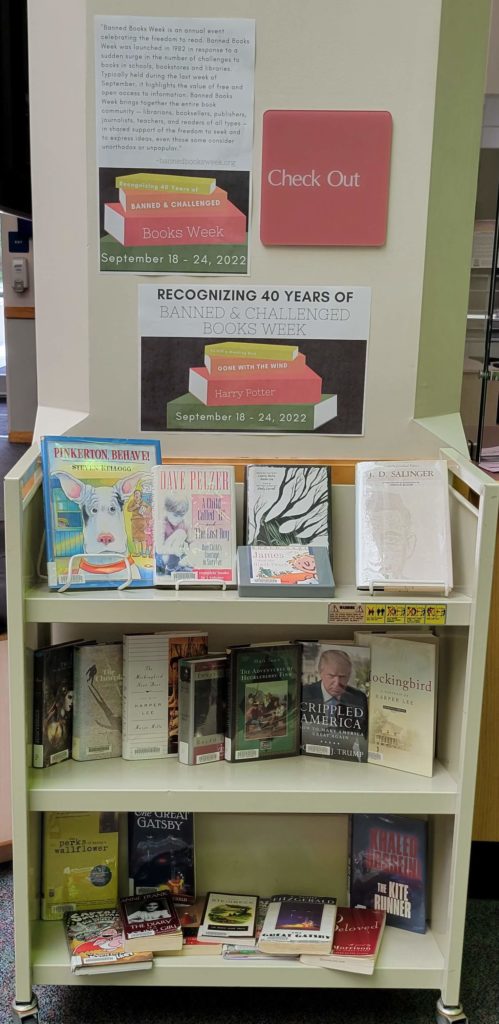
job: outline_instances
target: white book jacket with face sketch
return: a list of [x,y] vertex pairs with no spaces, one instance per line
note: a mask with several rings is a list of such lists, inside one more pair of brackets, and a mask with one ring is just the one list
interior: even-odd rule
[[448,492],[448,477],[447,462],[440,460],[357,463],[356,472],[356,584],[358,588],[368,588],[373,584],[386,584],[392,588],[414,586],[424,591],[425,586],[450,591],[453,585]]

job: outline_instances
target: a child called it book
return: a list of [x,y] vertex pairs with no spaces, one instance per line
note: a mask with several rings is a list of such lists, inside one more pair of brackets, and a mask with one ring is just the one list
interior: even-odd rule
[[154,585],[173,585],[180,581],[195,584],[223,583],[234,586],[236,580],[236,527],[234,470],[232,466],[164,465],[153,469],[154,546]]
[[47,551],[47,567],[49,588],[56,589],[119,588],[153,586],[152,467],[162,461],[159,441],[142,440],[63,437],[46,436],[41,441]]

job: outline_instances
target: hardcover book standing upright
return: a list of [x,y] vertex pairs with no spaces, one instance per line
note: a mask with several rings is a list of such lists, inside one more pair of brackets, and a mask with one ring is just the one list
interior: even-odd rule
[[128,813],[129,841],[129,895],[140,895],[154,891],[167,891],[177,904],[193,904],[195,897],[194,824],[193,814],[188,812],[150,812],[141,811]]
[[449,592],[453,584],[447,462],[441,460],[358,463],[356,467],[356,584],[359,589],[426,591]]
[[301,753],[354,762],[364,762],[368,760],[368,693],[370,670],[370,649],[366,646],[320,642],[303,642],[301,713]]
[[246,469],[245,486],[245,541],[247,545],[277,545],[300,544],[316,546],[329,546],[330,552],[332,548],[331,491],[331,470],[325,466],[248,465]]
[[371,675],[369,705],[369,728],[368,761],[383,766],[430,777],[433,773],[435,743],[436,715],[438,638],[434,637],[418,642],[417,635],[411,640],[370,634],[366,639],[371,651]]
[[184,764],[202,764],[224,760],[225,723],[226,719],[227,656],[208,656],[204,658],[185,659],[179,662],[179,761]]
[[56,589],[69,586],[73,589],[136,587],[153,586],[152,467],[162,461],[159,441],[145,440],[111,439],[47,436],[41,439],[41,446],[47,553],[47,567],[49,588]]
[[290,756],[299,754],[300,733],[299,704],[301,680],[301,645],[282,642],[271,645],[249,645],[229,649],[230,659],[227,707],[227,731],[225,741],[225,759],[229,761],[239,761]]
[[75,646],[74,663],[74,710],[72,755],[75,760],[88,760],[118,757],[122,755],[122,703],[123,681],[123,644],[119,643],[82,644]]
[[206,655],[208,638],[206,633],[156,633],[141,635],[125,635],[124,640],[123,727],[123,758],[128,759],[147,759],[178,754],[178,699],[179,661],[183,658]]
[[350,905],[387,911],[387,925],[421,933],[426,932],[427,835],[427,825],[425,820],[400,816],[383,816],[372,814],[353,814],[351,820],[350,882]]
[[33,687],[33,767],[43,768],[71,757],[73,725],[73,668],[74,648],[72,642],[36,650],[33,659],[34,676]]
[[234,467],[230,466],[173,465],[156,467],[153,474],[155,585],[174,585],[177,581],[192,584],[206,584],[221,582],[234,586],[236,580],[236,525]]

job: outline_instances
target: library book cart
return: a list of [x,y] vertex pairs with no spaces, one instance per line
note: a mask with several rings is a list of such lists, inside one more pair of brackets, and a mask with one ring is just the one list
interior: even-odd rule
[[[436,1013],[438,1023],[467,1021],[459,1002],[460,977],[482,692],[499,487],[457,451],[442,448],[441,457],[448,460],[455,590],[446,598],[395,596],[360,594],[354,586],[354,478],[333,484],[333,564],[337,587],[334,600],[240,599],[235,591],[183,591],[147,590],[50,592],[40,572],[44,528],[39,450],[33,445],[5,479],[7,549],[15,894],[16,971],[13,1010],[17,1019],[38,1019],[38,1008],[32,985],[129,985],[312,988],[404,988],[440,990]],[[412,623],[434,624],[440,638],[437,755],[432,779],[367,764],[354,764],[302,757],[254,763],[183,766],[174,759],[125,761],[120,758],[90,762],[67,761],[43,770],[30,769],[32,687],[30,649],[68,638],[117,639],[126,631],[207,628],[212,651],[236,642],[284,639],[348,639],[356,628],[372,628],[372,620],[408,630]],[[127,811],[196,811],[197,890],[335,895],[340,906],[347,898],[348,814],[364,812],[425,816],[429,822],[429,923],[425,935],[387,928],[375,972],[368,976],[304,966],[298,962],[258,961],[241,964],[210,956],[159,958],[151,971],[83,977],[71,973],[62,924],[39,920],[41,819],[45,810],[118,811],[125,827]]]

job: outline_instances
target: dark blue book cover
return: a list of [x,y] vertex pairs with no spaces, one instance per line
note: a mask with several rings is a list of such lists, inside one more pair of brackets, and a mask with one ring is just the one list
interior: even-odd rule
[[194,822],[192,812],[145,812],[129,812],[129,895],[140,895],[153,891],[166,890],[177,904],[192,904],[195,900]]
[[427,837],[427,823],[422,820],[401,816],[385,816],[370,814],[353,814],[351,822],[350,878],[350,906],[386,910],[388,925],[424,934],[426,927]]

